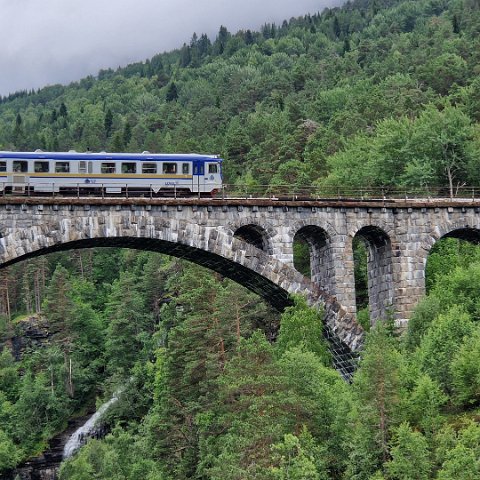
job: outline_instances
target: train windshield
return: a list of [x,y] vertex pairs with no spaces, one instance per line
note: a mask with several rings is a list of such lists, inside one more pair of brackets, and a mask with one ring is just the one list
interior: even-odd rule
[[219,172],[219,164],[215,163],[210,163],[208,166],[208,173],[211,174],[215,174]]

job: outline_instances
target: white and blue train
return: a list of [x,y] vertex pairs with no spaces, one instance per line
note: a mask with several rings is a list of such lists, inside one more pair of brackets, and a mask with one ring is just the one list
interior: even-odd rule
[[222,186],[222,159],[213,155],[189,154],[155,154],[144,152],[140,154],[120,153],[111,153],[45,152],[38,150],[34,152],[0,152],[0,193],[58,194],[116,194],[162,196],[214,195]]

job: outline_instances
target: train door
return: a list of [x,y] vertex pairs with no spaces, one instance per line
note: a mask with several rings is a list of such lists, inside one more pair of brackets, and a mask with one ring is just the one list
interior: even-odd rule
[[23,193],[27,184],[29,183],[28,166],[28,160],[13,160],[12,168],[13,172],[11,176],[8,177],[8,181],[12,183],[12,192],[19,193]]
[[194,191],[198,192],[202,192],[204,191],[204,187],[205,179],[204,181],[205,170],[205,166],[204,162],[200,161],[194,161],[193,164],[193,177]]
[[204,183],[204,187],[205,191],[210,192],[221,187],[220,168],[220,162],[206,162],[205,165]]

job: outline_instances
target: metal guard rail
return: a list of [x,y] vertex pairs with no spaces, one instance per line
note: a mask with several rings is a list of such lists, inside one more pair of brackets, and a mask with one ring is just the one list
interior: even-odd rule
[[[162,188],[156,194],[153,184],[148,187],[137,187],[127,184],[98,183],[87,185],[83,183],[65,183],[59,188],[53,183],[22,183],[0,182],[0,196],[5,197],[28,196],[67,196],[80,198],[84,196],[107,197],[142,197],[147,198],[166,197],[170,198],[201,197],[207,196],[214,199],[264,199],[290,201],[305,200],[396,200],[423,199],[480,200],[480,187],[464,186],[456,188],[452,196],[447,186],[427,186],[420,188],[401,188],[391,187],[357,188],[331,186],[253,185],[225,184],[219,189],[211,192],[190,193],[183,188],[172,187]],[[120,188],[121,192],[114,193],[106,192],[108,188]]]

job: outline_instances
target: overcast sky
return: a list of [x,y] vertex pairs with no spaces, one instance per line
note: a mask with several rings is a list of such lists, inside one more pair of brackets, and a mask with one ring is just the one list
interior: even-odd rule
[[0,10],[2,18],[2,38],[0,44],[0,96],[19,90],[35,88],[57,83],[68,83],[90,74],[96,75],[101,68],[113,68],[149,58],[154,54],[180,47],[185,42],[189,42],[193,33],[207,33],[213,40],[220,25],[224,25],[232,32],[242,29],[258,29],[263,23],[280,22],[291,17],[321,11],[325,8],[342,4],[343,0],[81,0],[0,0]]

